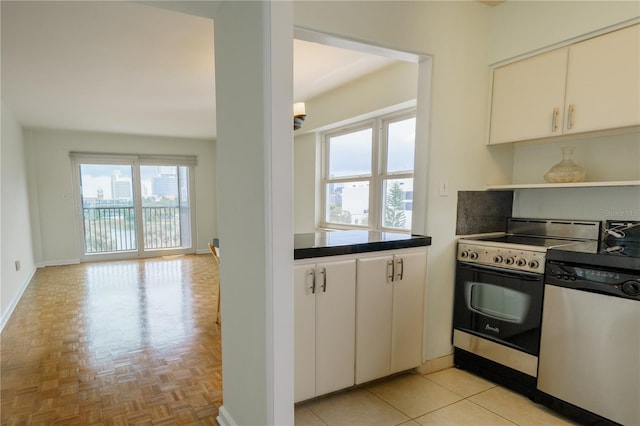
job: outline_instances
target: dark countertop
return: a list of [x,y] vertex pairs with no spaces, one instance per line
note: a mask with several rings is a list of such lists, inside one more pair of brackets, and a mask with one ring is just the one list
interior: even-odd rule
[[318,231],[314,233],[294,234],[294,259],[301,259],[380,251],[425,246],[431,245],[431,237],[399,233],[359,230],[347,230],[343,231]]

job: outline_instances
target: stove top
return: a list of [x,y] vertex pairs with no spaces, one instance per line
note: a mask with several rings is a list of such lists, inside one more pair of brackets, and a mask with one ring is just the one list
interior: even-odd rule
[[460,240],[479,242],[480,244],[484,242],[491,243],[502,246],[507,245],[518,245],[521,249],[525,246],[530,246],[532,250],[536,250],[538,248],[549,248],[557,246],[563,246],[573,244],[577,241],[571,240],[551,238],[531,236],[515,235],[504,235],[502,236],[477,237],[469,238],[464,238]]
[[457,260],[463,262],[474,263],[515,270],[540,274],[544,273],[544,267],[547,249],[571,247],[575,250],[597,252],[601,222],[591,221],[548,220],[540,219],[510,218],[507,224],[507,233],[503,235],[495,235],[464,237],[459,239]]

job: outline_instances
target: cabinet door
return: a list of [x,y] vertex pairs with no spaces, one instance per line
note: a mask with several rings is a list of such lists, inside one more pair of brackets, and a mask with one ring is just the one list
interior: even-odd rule
[[355,283],[356,279],[355,260],[344,260],[317,264],[316,270],[316,395],[320,395],[354,385],[355,341]]
[[[582,132],[637,125],[640,125],[640,26],[637,25],[607,34],[570,46],[569,51],[569,60],[567,80],[565,133]],[[574,112],[569,112],[570,106]]]
[[315,269],[315,265],[296,265],[294,269],[294,392],[294,398],[296,402],[314,397],[315,393],[316,332],[315,334],[316,298],[312,288]]
[[392,297],[393,287],[392,278],[393,256],[388,255],[357,260],[356,345],[356,384],[362,383],[388,375],[390,371],[391,361]]
[[560,48],[544,54],[501,67],[494,70],[489,143],[495,144],[554,136],[561,134],[562,125],[567,61],[567,48]]
[[391,374],[419,366],[422,361],[422,347],[424,312],[424,291],[426,268],[426,249],[396,255],[396,274],[394,283],[393,300],[391,368]]

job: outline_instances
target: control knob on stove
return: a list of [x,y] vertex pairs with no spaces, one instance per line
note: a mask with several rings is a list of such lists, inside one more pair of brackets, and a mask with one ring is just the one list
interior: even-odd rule
[[459,256],[461,257],[459,258],[467,258],[469,256],[469,252],[467,251],[461,251]]
[[472,252],[469,254],[469,258],[472,260],[477,260],[479,256],[477,252]]
[[504,263],[508,265],[512,265],[514,263],[514,259],[513,257],[509,257],[504,260]]
[[540,265],[539,261],[537,260],[531,260],[529,263],[529,267],[533,269],[537,269]]
[[640,281],[627,281],[622,284],[622,289],[625,294],[632,296],[640,296]]
[[494,264],[495,263],[502,263],[503,259],[503,256],[499,255],[497,255],[493,257]]
[[516,265],[519,267],[523,267],[527,265],[527,260],[523,258],[519,258],[516,262]]

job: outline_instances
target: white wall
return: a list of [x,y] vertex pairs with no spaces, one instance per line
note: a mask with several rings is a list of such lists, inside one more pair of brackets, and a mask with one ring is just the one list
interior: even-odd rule
[[314,133],[308,133],[295,137],[293,146],[294,154],[294,233],[307,233],[314,232],[317,223],[315,210],[317,205],[316,200],[317,191],[316,178],[317,171],[316,162],[316,137]]
[[[27,171],[23,138],[23,131],[10,110],[2,103],[1,114],[1,211],[0,215],[1,221],[1,267],[0,308],[1,318],[0,329],[2,329],[35,271],[29,215],[29,209]],[[15,261],[19,261],[21,265],[20,270],[16,272]]]
[[196,248],[204,252],[208,250],[207,244],[217,233],[216,223],[215,186],[215,142],[210,140],[168,138],[147,136],[37,129],[27,129],[25,133],[28,155],[29,168],[33,183],[30,189],[32,224],[34,231],[34,247],[35,259],[38,264],[46,265],[78,262],[81,255],[78,240],[80,231],[75,219],[75,209],[74,194],[77,190],[77,183],[73,181],[71,163],[69,152],[74,151],[104,153],[112,153],[197,155],[198,164],[195,168]]

